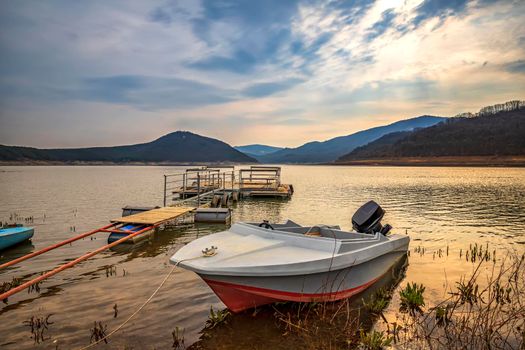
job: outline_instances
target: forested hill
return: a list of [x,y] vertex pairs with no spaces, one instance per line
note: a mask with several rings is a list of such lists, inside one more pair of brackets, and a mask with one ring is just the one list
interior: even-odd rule
[[0,161],[11,162],[93,162],[127,163],[132,162],[170,162],[174,163],[203,162],[217,162],[250,163],[258,161],[236,150],[229,145],[221,141],[184,131],[178,131],[163,136],[158,139],[148,143],[122,146],[67,149],[41,149],[26,147],[0,145]]
[[449,119],[442,123],[426,128],[408,132],[388,134],[377,140],[359,148],[342,157],[337,161],[342,163],[355,160],[412,157],[478,156],[502,156],[525,155],[525,101],[513,101],[503,104],[486,107],[475,114],[465,113]]
[[409,119],[398,121],[388,125],[373,128],[360,131],[353,134],[334,138],[321,142],[316,141],[307,143],[297,148],[287,148],[262,156],[257,156],[258,160],[263,163],[313,163],[332,162],[356,148],[377,139],[386,134],[394,132],[412,130],[418,128],[427,127],[441,122],[447,118],[425,115]]

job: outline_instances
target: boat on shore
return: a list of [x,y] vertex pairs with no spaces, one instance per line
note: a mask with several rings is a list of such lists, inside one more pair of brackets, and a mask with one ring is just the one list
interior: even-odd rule
[[9,226],[0,228],[0,251],[11,247],[28,240],[33,236],[34,232],[34,228],[30,227],[25,227],[21,225],[13,225]]
[[354,231],[344,231],[335,226],[320,225],[312,226],[301,226],[290,220],[283,224],[271,224],[265,221],[259,224],[253,223],[236,223],[225,231],[199,238],[183,247],[172,256],[170,262],[198,274],[232,312],[236,312],[266,304],[282,301],[305,302],[334,301],[350,297],[366,289],[377,281],[407,252],[410,239],[407,235],[389,234],[390,225],[381,226],[384,210],[374,202],[370,201],[361,207],[354,215],[352,219]]

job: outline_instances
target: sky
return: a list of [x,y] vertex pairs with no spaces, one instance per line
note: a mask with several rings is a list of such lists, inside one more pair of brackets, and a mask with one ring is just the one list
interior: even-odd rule
[[487,105],[525,98],[525,1],[461,0],[296,1],[278,0],[252,1],[209,0],[161,1],[1,1],[0,6],[0,144],[29,146],[46,148],[118,145],[150,141],[178,129],[220,139],[233,145],[258,143],[294,147],[313,140],[323,140],[425,114],[447,116],[469,111],[474,112]]

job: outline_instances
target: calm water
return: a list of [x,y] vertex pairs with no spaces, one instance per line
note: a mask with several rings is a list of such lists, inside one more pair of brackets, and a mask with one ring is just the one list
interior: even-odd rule
[[[427,297],[435,301],[444,294],[447,284],[470,272],[473,266],[459,258],[459,251],[475,243],[488,244],[502,256],[509,250],[525,251],[525,169],[470,168],[352,167],[284,166],[283,181],[294,185],[295,193],[291,200],[244,201],[238,204],[233,211],[234,221],[280,221],[290,218],[303,224],[338,224],[347,229],[351,228],[351,216],[358,207],[369,199],[374,199],[386,209],[385,223],[389,223],[399,232],[408,233],[412,239],[411,250],[422,245],[427,253],[423,256],[411,253],[405,281],[423,282],[427,287]],[[36,348],[56,348],[52,343],[55,339],[62,349],[88,345],[94,321],[102,321],[111,330],[122,322],[148,298],[170,269],[168,258],[185,243],[199,236],[222,230],[225,225],[200,225],[163,232],[144,244],[103,253],[44,282],[39,293],[21,293],[0,306],[0,347],[7,349]],[[0,263],[72,236],[71,227],[78,233],[102,226],[121,214],[121,207],[127,205],[153,206],[162,204],[162,174],[177,172],[175,167],[80,167],[0,167],[0,220],[7,221],[14,215],[34,217],[35,235],[32,242],[1,254]],[[110,340],[110,346],[120,348],[170,348],[172,343],[171,333],[175,327],[185,328],[186,346],[197,341],[207,318],[210,306],[220,309],[224,307],[207,286],[193,273],[178,268],[158,294],[142,312]],[[85,239],[25,262],[18,266],[0,272],[0,282],[10,281],[14,276],[28,278],[103,245],[108,237],[100,234],[95,240]],[[240,315],[229,326],[229,336],[243,338],[243,347],[265,348],[265,339],[281,336],[272,323],[248,315]],[[33,316],[48,316],[54,322],[45,333],[49,339],[39,345],[34,345],[29,328],[22,322]],[[449,246],[449,256],[434,257],[433,252]],[[395,301],[390,307],[391,318],[395,311]],[[114,318],[114,304],[118,307],[118,317]]]

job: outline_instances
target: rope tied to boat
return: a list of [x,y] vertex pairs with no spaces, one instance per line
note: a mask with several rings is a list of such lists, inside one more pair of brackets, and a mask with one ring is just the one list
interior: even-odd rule
[[[164,278],[158,287],[154,291],[146,301],[133,313],[121,324],[108,334],[102,338],[90,344],[79,349],[80,350],[85,350],[91,348],[104,341],[124,327],[127,323],[141,311],[153,298],[159,291],[174,271],[177,266],[181,263],[185,261],[192,260],[204,257],[209,257],[213,256],[217,254],[216,250],[219,248],[212,246],[209,250],[209,247],[202,251],[203,253],[202,255],[177,261],[172,268]],[[205,250],[207,251],[205,254]]]

